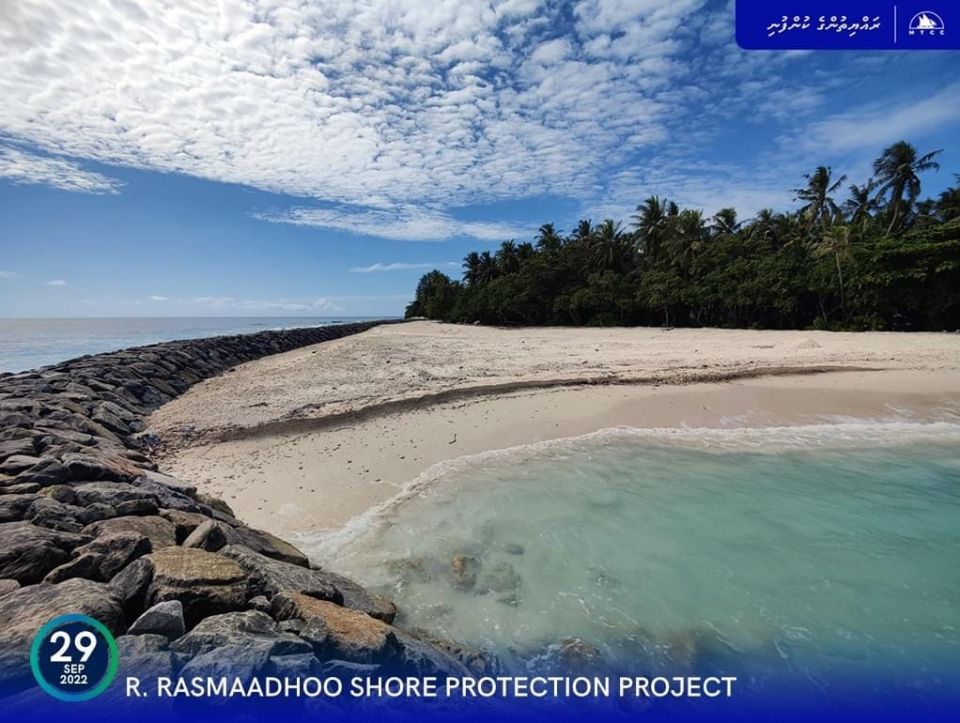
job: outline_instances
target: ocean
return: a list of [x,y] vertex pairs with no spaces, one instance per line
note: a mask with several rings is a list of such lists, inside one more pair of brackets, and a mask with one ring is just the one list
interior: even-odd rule
[[318,326],[353,321],[362,321],[369,317],[190,317],[144,318],[36,319],[0,319],[0,372],[15,372],[33,369],[89,354],[93,354],[173,340],[258,332],[263,330]]
[[831,696],[850,679],[908,695],[949,694],[960,677],[960,425],[949,423],[850,423],[765,429],[616,430],[457,460],[432,469],[393,500],[334,534],[296,540],[309,553],[393,598],[402,612],[398,626],[431,631],[494,654],[509,672],[566,671],[570,665],[597,662],[626,674],[693,672],[738,675],[748,685],[799,684]]

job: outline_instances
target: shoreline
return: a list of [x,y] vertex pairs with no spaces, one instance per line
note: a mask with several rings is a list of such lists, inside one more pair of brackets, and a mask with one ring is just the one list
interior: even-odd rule
[[[432,467],[461,457],[587,434],[613,427],[763,427],[829,423],[843,418],[933,421],[960,419],[960,339],[945,335],[927,335],[931,351],[897,350],[900,335],[864,335],[862,349],[852,353],[827,345],[838,336],[799,332],[693,332],[721,346],[725,336],[803,348],[771,366],[730,349],[719,364],[708,365],[676,350],[686,341],[674,342],[669,366],[633,362],[598,382],[595,370],[586,371],[579,382],[575,376],[517,374],[513,380],[492,379],[501,359],[476,354],[473,367],[465,369],[458,363],[470,355],[470,344],[458,344],[454,360],[465,380],[458,386],[443,379],[413,393],[380,383],[378,399],[371,390],[346,389],[352,400],[311,397],[312,389],[337,386],[338,365],[347,366],[352,357],[376,377],[377,368],[369,356],[398,340],[418,346],[417,332],[430,336],[451,329],[454,338],[489,336],[518,339],[511,331],[467,329],[431,324],[409,324],[394,328],[383,328],[327,346],[264,359],[205,383],[153,415],[149,422],[170,446],[162,455],[164,467],[195,480],[204,491],[224,497],[243,518],[283,536],[331,532],[394,496]],[[279,368],[288,385],[300,377],[311,379],[302,393],[270,401],[275,389],[250,389],[251,381],[270,376]],[[563,330],[558,334],[567,354],[572,336],[618,338],[656,336],[658,330]],[[199,421],[190,414],[200,408],[210,411],[206,423],[184,435],[182,425]],[[228,412],[234,423],[221,429],[215,422]],[[256,406],[242,408],[231,402],[252,397]],[[447,361],[437,353],[434,368],[443,368]],[[506,357],[516,351],[507,344],[500,353]],[[535,351],[535,355],[555,353],[556,347]],[[541,340],[553,330],[536,330]]]

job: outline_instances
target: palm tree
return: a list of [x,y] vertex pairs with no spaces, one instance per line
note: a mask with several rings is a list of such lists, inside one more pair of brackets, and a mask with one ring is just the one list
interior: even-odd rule
[[670,232],[673,260],[681,270],[687,270],[694,259],[702,249],[707,236],[707,231],[702,212],[698,210],[692,210],[686,209],[672,219]]
[[498,265],[496,259],[491,255],[490,251],[483,251],[479,256],[477,277],[477,284],[483,284],[488,283],[498,277]]
[[624,260],[628,250],[624,241],[624,235],[621,223],[607,219],[594,230],[593,237],[593,247],[591,253],[591,259],[593,267],[598,270],[622,270],[625,265]]
[[960,217],[960,174],[955,174],[955,180],[958,185],[947,189],[942,192],[936,202],[936,206],[937,212],[942,221],[946,222]]
[[525,262],[533,258],[536,254],[536,250],[531,242],[523,242],[517,246],[517,257],[520,262]]
[[891,216],[887,234],[891,234],[903,221],[906,215],[903,205],[905,195],[907,200],[907,210],[913,205],[920,193],[920,180],[918,174],[930,170],[939,170],[939,164],[933,160],[942,150],[937,150],[919,156],[915,147],[904,141],[899,141],[886,149],[874,163],[874,172],[880,184],[877,195],[877,200],[889,193],[887,209]]
[[851,184],[849,188],[850,198],[844,202],[842,209],[849,220],[849,224],[853,227],[861,226],[861,231],[870,219],[872,212],[878,208],[874,194],[877,184],[873,178],[863,185]]
[[470,251],[464,259],[463,264],[463,281],[469,285],[475,285],[479,282],[480,256],[476,251]]
[[537,239],[537,247],[542,250],[549,252],[558,251],[562,245],[562,239],[551,222],[540,227]]
[[825,229],[828,226],[831,218],[839,212],[839,208],[831,196],[842,184],[846,179],[845,175],[834,182],[831,175],[833,170],[827,166],[819,166],[813,173],[804,175],[808,182],[806,187],[794,189],[795,199],[807,202],[799,211],[801,217],[806,219],[808,233],[819,220]]
[[497,268],[500,273],[505,274],[515,273],[519,268],[519,259],[517,253],[517,247],[515,241],[504,241],[496,254]]
[[737,211],[733,208],[723,208],[716,213],[711,220],[711,231],[717,236],[736,233],[741,224],[737,220]]
[[812,250],[814,255],[819,257],[833,255],[837,272],[840,301],[841,314],[845,320],[845,298],[842,262],[852,260],[851,239],[851,231],[850,226],[836,225],[824,232],[819,241],[815,243]]
[[632,216],[634,227],[638,233],[641,252],[648,258],[654,259],[658,257],[662,249],[669,223],[671,218],[679,215],[679,209],[676,204],[656,196],[652,196],[636,207],[637,213]]
[[757,215],[749,226],[748,231],[751,237],[767,241],[774,237],[778,225],[776,212],[772,209],[766,208],[760,210]]

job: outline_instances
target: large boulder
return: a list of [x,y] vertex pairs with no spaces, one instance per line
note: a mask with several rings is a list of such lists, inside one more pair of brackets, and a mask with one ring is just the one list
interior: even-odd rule
[[153,577],[147,595],[148,605],[171,600],[180,600],[183,605],[186,624],[190,627],[210,615],[243,609],[249,596],[247,574],[235,561],[225,556],[200,550],[176,547],[166,547],[155,552],[145,558],[153,564]]
[[127,631],[129,635],[158,635],[168,639],[175,639],[181,637],[185,632],[185,623],[182,603],[177,599],[156,604],[137,618]]
[[126,516],[103,520],[86,526],[82,531],[85,534],[96,536],[112,535],[122,533],[133,533],[141,535],[149,539],[154,550],[177,544],[175,527],[172,523],[160,516]]
[[102,582],[107,582],[134,560],[153,551],[152,544],[148,538],[136,532],[121,532],[97,537],[91,542],[74,550],[74,559],[52,570],[44,579],[48,582],[60,582],[69,578],[80,577]]
[[260,643],[269,643],[269,655],[288,655],[312,653],[312,646],[293,633],[281,632],[271,616],[257,610],[248,610],[211,616],[202,620],[187,634],[171,645],[173,651],[193,656],[229,645],[242,645],[255,642]]
[[254,594],[264,594],[270,597],[282,592],[300,593],[360,611],[386,622],[392,622],[396,614],[396,606],[383,596],[371,592],[349,579],[330,572],[310,569],[265,557],[242,546],[230,545],[219,551],[234,560],[250,575]]
[[208,516],[200,513],[177,510],[165,509],[161,509],[158,514],[162,517],[170,522],[174,525],[177,544],[182,544],[196,528],[205,522],[212,519]]
[[116,638],[119,656],[118,674],[121,680],[128,676],[137,677],[144,681],[151,681],[161,677],[173,677],[178,666],[177,655],[166,649],[168,641],[166,637],[150,634],[128,634]]
[[122,632],[124,620],[120,605],[107,586],[86,580],[73,579],[56,585],[46,584],[30,585],[13,591],[0,597],[0,688],[7,691],[14,690],[34,684],[30,673],[29,661],[29,647],[39,628],[56,616],[68,613],[82,613],[97,619],[115,634]]
[[39,497],[35,494],[9,494],[5,495],[0,495],[0,523],[6,522],[19,521],[23,520],[26,512],[34,501]]
[[25,437],[0,441],[0,460],[5,460],[15,456],[31,456],[35,455],[36,449],[33,436],[23,436]]
[[327,658],[336,658],[354,662],[369,663],[381,661],[387,652],[391,627],[383,622],[361,612],[345,608],[336,604],[298,593],[280,593],[273,598],[273,615],[278,619],[300,619],[308,624],[300,635],[311,642],[317,654]]
[[18,484],[32,483],[40,485],[41,487],[63,483],[70,480],[71,475],[67,467],[56,459],[46,458],[18,474],[16,478]]
[[90,536],[59,531],[33,525],[27,522],[0,523],[0,578],[12,578],[25,585],[40,582],[49,571],[66,562],[70,557],[72,551],[91,540]]
[[240,545],[264,556],[306,568],[310,567],[308,558],[291,544],[269,533],[241,526],[232,526],[218,520],[209,520],[196,528],[182,545],[212,551],[216,551],[229,544]]

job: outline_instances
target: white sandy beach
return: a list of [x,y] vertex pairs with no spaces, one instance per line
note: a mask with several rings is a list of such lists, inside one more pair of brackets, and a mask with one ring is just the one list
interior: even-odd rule
[[164,468],[227,500],[242,519],[280,534],[333,529],[389,497],[428,468],[451,458],[616,427],[746,427],[808,424],[843,418],[936,420],[960,418],[960,335],[692,329],[502,329],[417,322],[379,327],[359,335],[252,362],[199,385],[152,415],[151,426],[167,443]]

